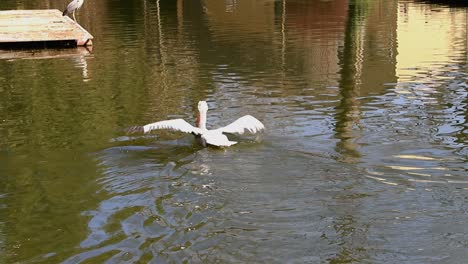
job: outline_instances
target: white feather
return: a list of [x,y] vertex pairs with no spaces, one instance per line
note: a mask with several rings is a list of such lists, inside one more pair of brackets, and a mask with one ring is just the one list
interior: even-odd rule
[[244,131],[247,131],[251,133],[255,133],[264,129],[265,129],[265,127],[259,120],[254,117],[250,115],[246,115],[227,125],[227,126],[216,129],[216,130],[221,132],[223,133],[242,134],[246,132]]
[[178,131],[188,133],[193,133],[198,135],[202,134],[202,130],[199,128],[193,126],[186,122],[185,120],[181,119],[175,119],[171,120],[167,120],[148,124],[143,127],[144,133],[147,133],[152,130],[162,129],[166,129]]
[[229,141],[229,140],[226,135],[222,134],[215,130],[210,130],[212,131],[206,131],[206,132],[202,134],[202,138],[205,139],[205,140],[207,144],[222,147],[227,147],[235,144],[238,142],[233,141]]

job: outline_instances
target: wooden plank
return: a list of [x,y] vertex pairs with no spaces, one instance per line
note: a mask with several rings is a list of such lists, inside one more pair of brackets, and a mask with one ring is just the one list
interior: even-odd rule
[[63,41],[68,40],[75,40],[78,46],[92,45],[93,36],[72,19],[67,16],[62,16],[62,11],[56,10],[16,10],[0,11],[0,43],[31,42]]

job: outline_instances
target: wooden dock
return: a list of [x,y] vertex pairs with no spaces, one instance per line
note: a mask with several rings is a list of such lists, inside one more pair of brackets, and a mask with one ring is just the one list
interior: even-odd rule
[[19,47],[26,44],[42,43],[46,47],[49,43],[53,46],[61,46],[58,44],[63,44],[66,46],[88,46],[92,45],[93,36],[72,19],[67,16],[62,16],[62,12],[55,9],[49,10],[16,10],[0,11],[0,46],[16,47],[15,45]]

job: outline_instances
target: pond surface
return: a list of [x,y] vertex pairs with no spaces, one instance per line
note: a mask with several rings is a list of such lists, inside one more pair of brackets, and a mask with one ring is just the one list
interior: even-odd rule
[[[78,21],[95,36],[93,49],[0,52],[0,244],[0,263],[419,263],[464,263],[468,257],[468,186],[467,160],[468,58],[468,11],[466,7],[452,7],[413,1],[288,1],[219,0],[129,1],[87,1],[77,15]],[[200,148],[189,135],[165,132],[129,136],[123,132],[125,128],[171,118],[183,118],[194,124],[198,100],[209,101],[208,127],[223,126],[245,114],[252,114],[268,127],[261,137],[241,137],[238,145],[225,149]],[[63,8],[68,1],[2,0],[0,9],[30,9]]]

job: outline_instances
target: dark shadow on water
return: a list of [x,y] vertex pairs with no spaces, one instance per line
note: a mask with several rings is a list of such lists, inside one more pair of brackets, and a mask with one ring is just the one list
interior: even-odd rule
[[416,2],[424,3],[429,4],[433,4],[451,7],[468,7],[468,1],[466,0],[417,0]]
[[11,50],[32,49],[40,49],[61,48],[76,48],[77,46],[76,40],[63,40],[61,41],[46,41],[24,42],[1,43],[0,44],[0,49],[7,50]]

